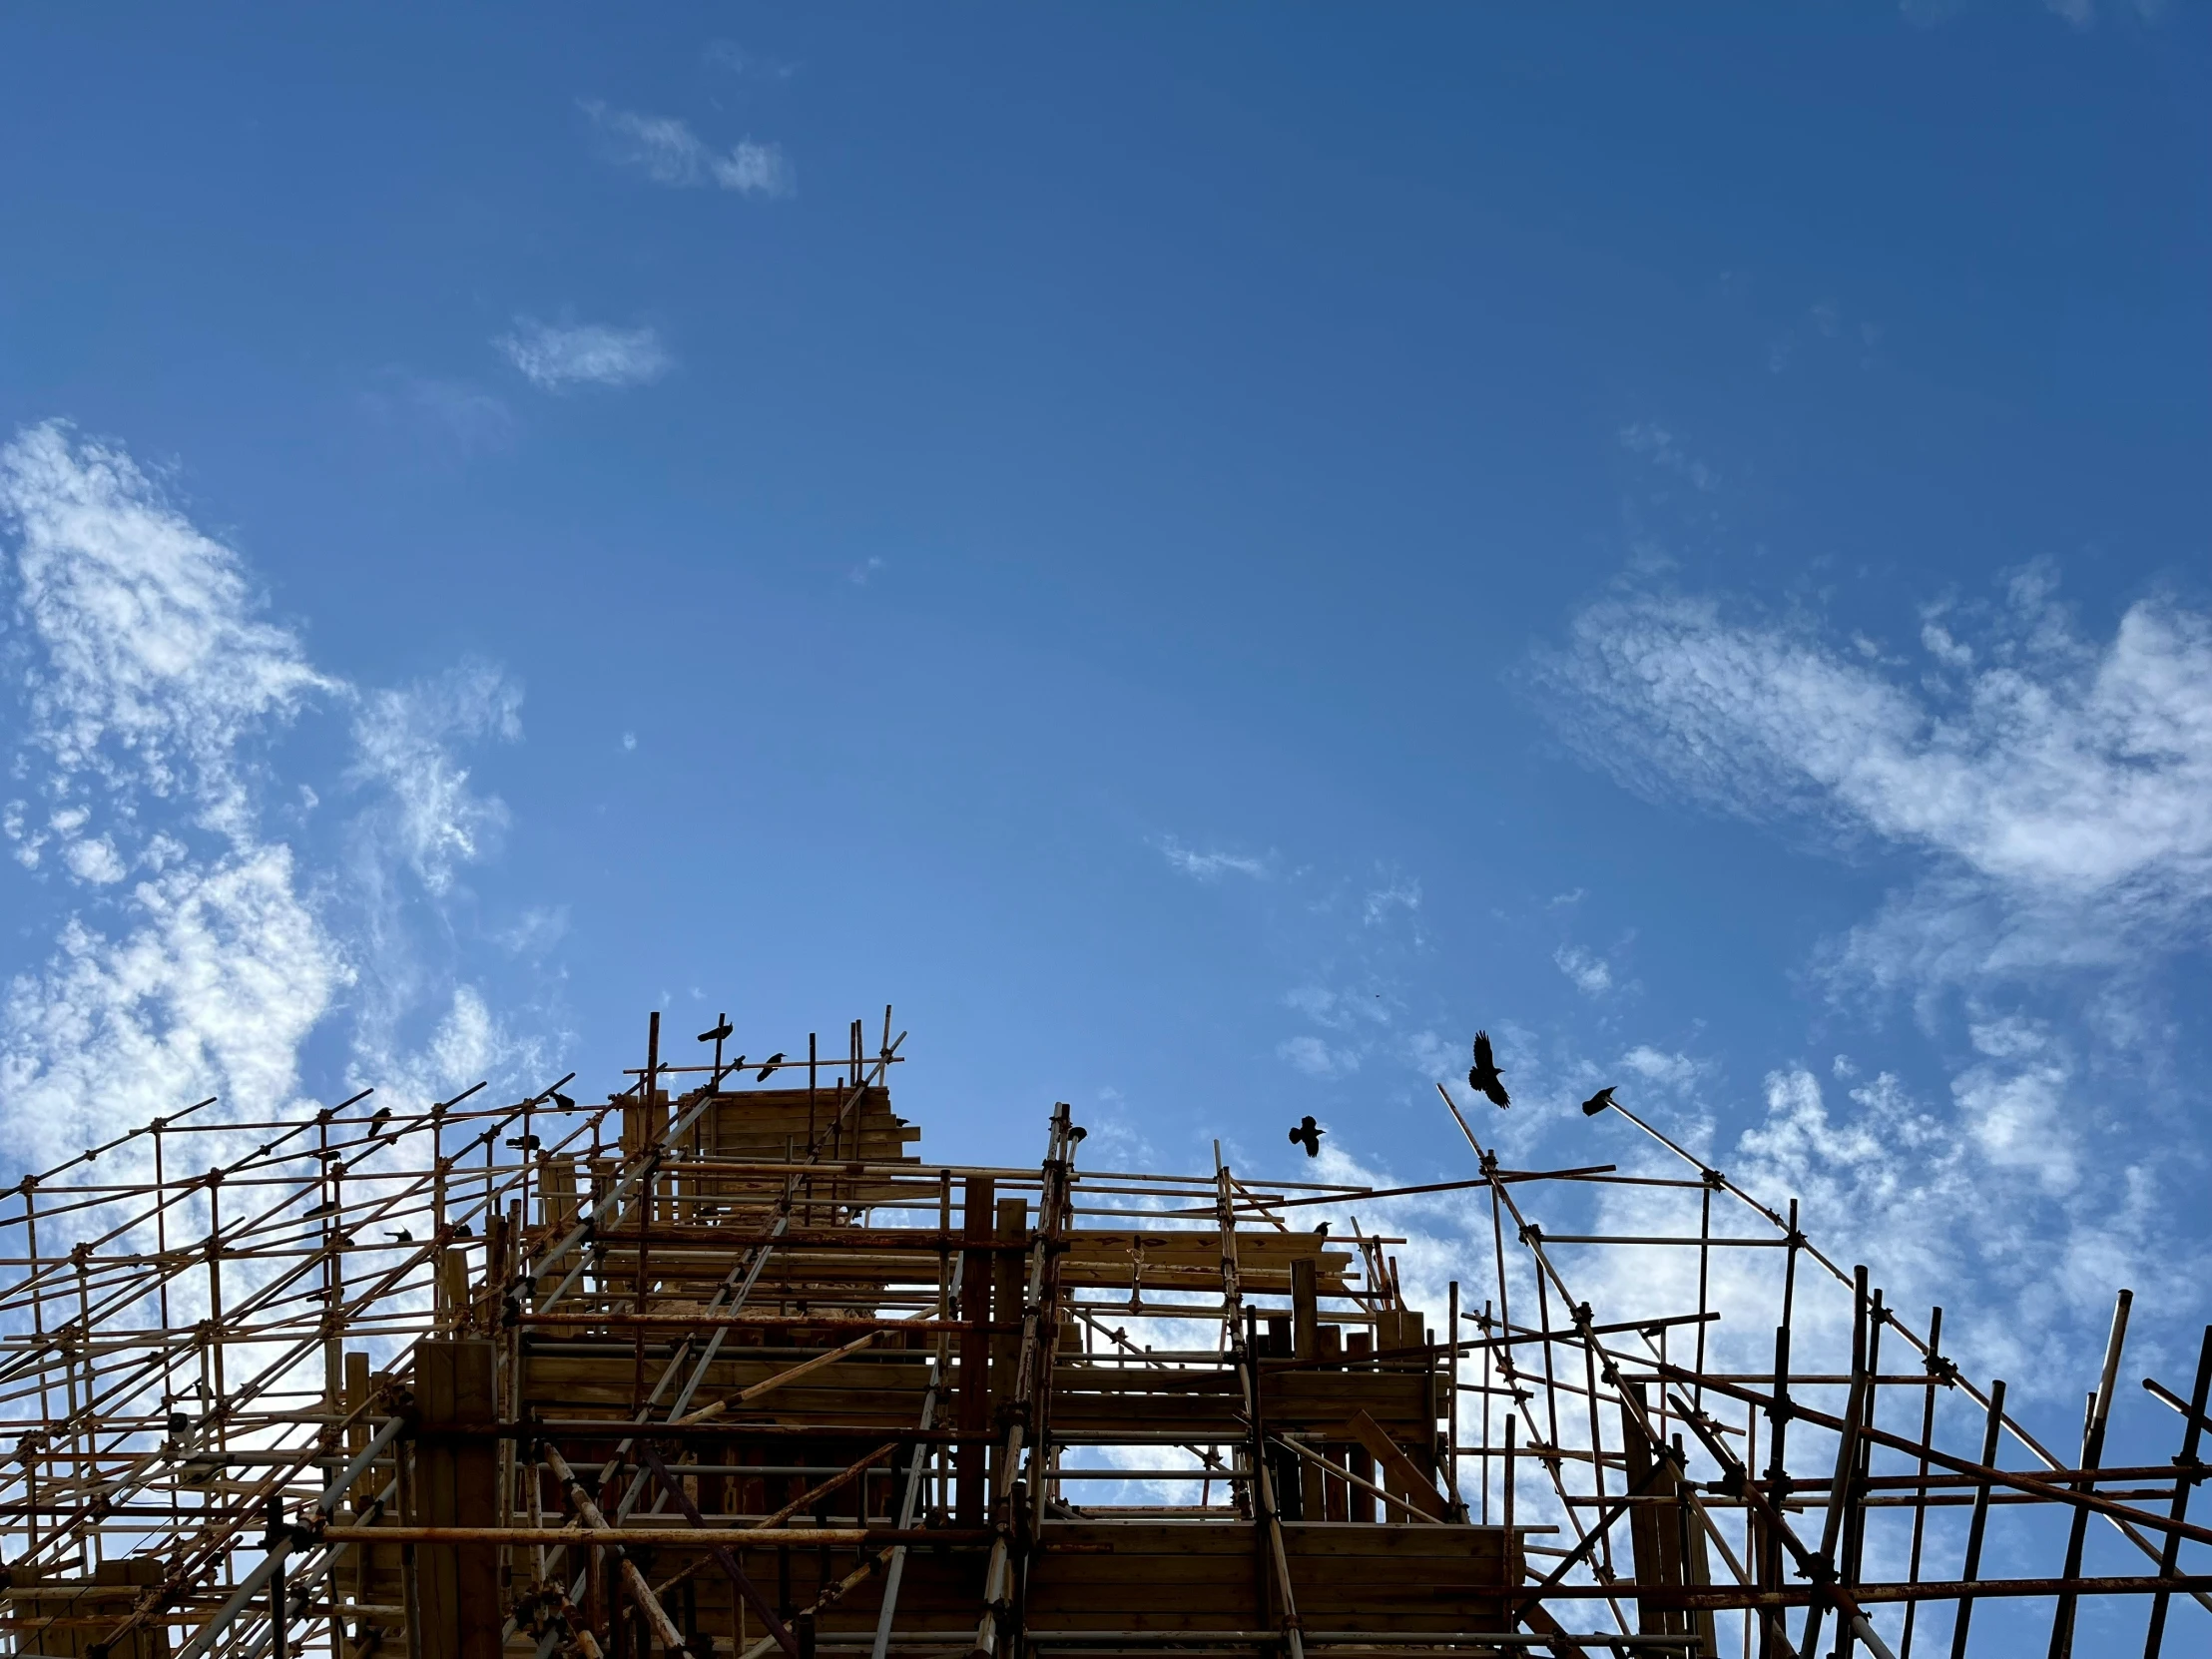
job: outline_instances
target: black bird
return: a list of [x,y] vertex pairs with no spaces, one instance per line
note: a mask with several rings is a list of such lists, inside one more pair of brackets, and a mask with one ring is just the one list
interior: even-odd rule
[[710,1042],[723,1042],[733,1033],[733,1025],[724,1017],[718,1025],[707,1031],[700,1033],[697,1040],[703,1043]]
[[1331,1224],[1325,1221],[1317,1226],[1314,1230],[1315,1235],[1322,1238],[1326,1238],[1330,1235]]
[[766,1081],[786,1058],[782,1050],[770,1056],[757,1072],[756,1081]]
[[560,1110],[572,1112],[575,1108],[575,1103],[572,1098],[557,1091],[551,1091],[551,1099]]
[[413,1243],[413,1236],[410,1231],[402,1229],[388,1232],[388,1237],[400,1243]]
[[1468,1074],[1469,1085],[1500,1108],[1510,1107],[1510,1097],[1494,1063],[1491,1045],[1485,1030],[1478,1030],[1472,1045],[1473,1065]]
[[473,1227],[469,1224],[463,1222],[452,1229],[452,1237],[456,1240],[468,1240],[474,1237]]
[[377,1109],[370,1117],[369,1121],[372,1131],[379,1130],[392,1114],[391,1108],[385,1106]]
[[1615,1104],[1613,1098],[1614,1086],[1606,1086],[1582,1103],[1581,1109],[1585,1115],[1596,1116]]
[[527,1152],[538,1149],[542,1143],[541,1138],[533,1133],[509,1138],[503,1143],[508,1147]]
[[1320,1128],[1312,1114],[1303,1116],[1300,1124],[1289,1131],[1288,1139],[1293,1143],[1304,1146],[1309,1158],[1317,1157],[1321,1140],[1326,1132]]

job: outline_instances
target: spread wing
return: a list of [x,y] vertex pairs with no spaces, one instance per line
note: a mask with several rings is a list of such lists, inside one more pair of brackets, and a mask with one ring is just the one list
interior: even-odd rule
[[1477,1031],[1473,1044],[1473,1057],[1476,1068],[1481,1071],[1488,1072],[1494,1069],[1493,1053],[1486,1031]]

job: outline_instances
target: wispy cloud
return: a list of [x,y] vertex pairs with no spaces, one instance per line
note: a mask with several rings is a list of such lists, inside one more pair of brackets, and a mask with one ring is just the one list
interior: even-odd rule
[[366,821],[382,843],[397,849],[431,893],[442,893],[450,886],[456,866],[488,855],[508,822],[505,806],[495,797],[481,797],[469,788],[469,771],[458,763],[455,746],[491,738],[511,742],[520,738],[521,689],[490,663],[470,662],[436,679],[405,688],[364,693],[354,723],[355,760],[349,774],[353,782],[380,786],[383,799]]
[[603,324],[554,324],[525,316],[517,317],[512,332],[498,336],[492,342],[525,377],[543,390],[559,390],[578,383],[619,387],[648,383],[665,373],[673,362],[655,329],[649,326],[625,329]]
[[[1922,628],[1922,661],[1891,657],[1868,641],[1835,642],[1805,622],[1731,618],[1712,600],[1649,598],[1606,602],[1576,619],[1569,647],[1544,665],[1569,737],[1628,786],[1658,798],[1682,796],[1752,820],[1809,822],[1835,837],[1871,836],[1931,855],[1929,899],[1966,929],[1994,921],[2015,965],[2060,961],[2189,923],[2212,905],[2212,619],[2163,600],[2130,606],[2109,641],[2086,641],[2053,598],[2047,572],[2016,577],[2000,606],[1931,615]],[[1888,948],[1870,934],[1864,952]]]
[[1171,866],[1183,874],[1202,881],[1214,881],[1226,874],[1236,874],[1255,879],[1266,879],[1270,873],[1269,862],[1264,858],[1218,850],[1200,851],[1187,846],[1174,836],[1163,836],[1154,843]]
[[1332,1046],[1309,1033],[1285,1039],[1278,1047],[1278,1056],[1308,1075],[1324,1079],[1341,1077],[1359,1071],[1361,1063],[1360,1052],[1349,1046]]
[[[64,908],[47,959],[15,976],[0,1007],[0,1118],[26,1162],[46,1162],[204,1095],[221,1095],[229,1115],[262,1118],[294,1106],[302,1047],[367,977],[393,1007],[460,1009],[474,991],[396,957],[397,869],[434,896],[438,872],[477,850],[440,836],[433,825],[480,823],[499,809],[473,796],[444,742],[466,737],[466,722],[398,743],[389,702],[312,667],[296,634],[266,617],[243,560],[192,524],[125,452],[51,423],[22,431],[0,451],[0,539],[16,628],[7,668],[20,737],[13,774],[24,792],[0,817],[31,881],[43,879],[49,857],[97,896],[90,909]],[[313,713],[358,709],[364,809],[355,843],[374,880],[339,882],[267,827],[274,801],[302,813],[315,794],[276,776],[271,748],[277,734]],[[382,1051],[430,1067],[427,1049]]]
[[594,126],[602,154],[613,163],[638,169],[654,182],[674,188],[711,186],[751,198],[774,199],[792,196],[796,190],[795,170],[779,145],[744,139],[722,151],[705,143],[683,120],[611,108],[599,100],[581,100],[579,106]]
[[512,449],[518,426],[511,408],[497,395],[467,381],[420,375],[393,369],[360,395],[363,409],[374,418],[389,425],[415,428],[445,451],[462,458]]
[[1611,990],[1614,982],[1611,966],[1606,960],[1577,946],[1565,945],[1554,952],[1554,963],[1580,991],[1589,996],[1601,996]]

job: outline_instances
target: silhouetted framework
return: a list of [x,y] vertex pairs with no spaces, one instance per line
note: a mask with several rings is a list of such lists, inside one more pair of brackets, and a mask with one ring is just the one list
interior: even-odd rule
[[[1477,1173],[1412,1189],[1244,1181],[1222,1162],[1196,1176],[1090,1170],[1067,1106],[1052,1109],[1034,1167],[925,1165],[886,1085],[901,1049],[887,1010],[875,1041],[853,1021],[842,1054],[728,1058],[726,1020],[704,1065],[664,1063],[658,1014],[629,1088],[581,1106],[561,1089],[487,1108],[479,1088],[412,1114],[361,1096],[293,1123],[214,1123],[206,1101],[21,1183],[1,1246],[0,1397],[19,1428],[0,1492],[5,1641],[14,1653],[148,1658],[818,1655],[1468,1654],[1965,1654],[1976,1601],[2041,1598],[2052,1658],[2070,1652],[2082,1597],[2132,1597],[2153,1656],[2172,1617],[2201,1650],[2212,1577],[2183,1575],[2181,1545],[2212,1542],[2186,1515],[2212,1368],[2212,1331],[2188,1397],[2146,1382],[2184,1421],[2174,1464],[2100,1467],[2129,1312],[2123,1291],[2077,1456],[2049,1451],[1940,1354],[1940,1310],[1918,1333],[1795,1225],[1616,1104],[1680,1169],[1504,1169],[1445,1093]],[[1351,1211],[1443,1192],[1487,1218],[1490,1240],[1435,1311],[1407,1308],[1393,1238],[1361,1230]],[[1993,1534],[2021,1524],[2053,1546],[2048,1577],[1985,1577]],[[2142,1556],[2133,1576],[2083,1575],[2091,1528]],[[1765,1370],[1722,1369],[1751,1319],[1774,1340]],[[1600,1217],[1586,1233],[1547,1232],[1538,1212]]]

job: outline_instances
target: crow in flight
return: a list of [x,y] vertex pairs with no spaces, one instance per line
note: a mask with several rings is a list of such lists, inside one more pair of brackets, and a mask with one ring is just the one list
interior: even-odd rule
[[1292,1143],[1302,1145],[1310,1158],[1317,1157],[1321,1139],[1326,1132],[1319,1127],[1314,1117],[1309,1114],[1303,1117],[1300,1124],[1290,1130],[1288,1138]]
[[756,1074],[756,1081],[765,1081],[778,1069],[785,1059],[784,1051],[778,1051],[770,1056]]
[[1614,1086],[1606,1086],[1582,1103],[1581,1109],[1585,1115],[1596,1116],[1615,1104],[1613,1098]]
[[724,1041],[733,1033],[732,1025],[725,1016],[715,1028],[700,1033],[697,1040],[703,1043]]
[[1510,1107],[1510,1097],[1494,1063],[1491,1045],[1485,1030],[1478,1030],[1472,1045],[1473,1065],[1468,1074],[1468,1084],[1500,1108]]

